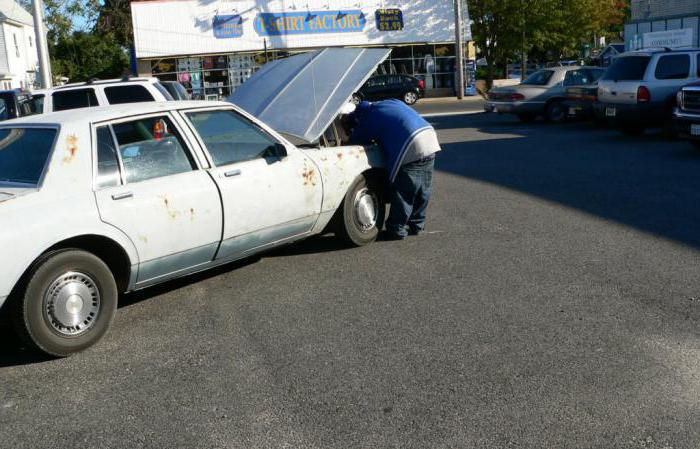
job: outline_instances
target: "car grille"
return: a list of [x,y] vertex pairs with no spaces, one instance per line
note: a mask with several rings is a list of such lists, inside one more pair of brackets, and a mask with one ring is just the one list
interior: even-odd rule
[[700,90],[684,90],[683,95],[683,109],[685,110],[700,111]]

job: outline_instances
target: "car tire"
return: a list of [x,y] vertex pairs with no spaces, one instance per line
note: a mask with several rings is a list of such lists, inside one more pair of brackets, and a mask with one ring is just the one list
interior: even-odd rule
[[521,122],[526,123],[531,123],[535,121],[537,117],[535,114],[527,114],[523,113],[521,114],[517,114],[517,117]]
[[385,200],[385,192],[380,182],[373,178],[364,175],[357,178],[349,189],[338,212],[336,227],[336,236],[351,246],[363,246],[375,241],[384,223],[386,209]]
[[559,101],[552,101],[546,106],[545,116],[548,122],[555,123],[560,123],[564,121],[566,117],[566,114],[563,106],[563,102]]
[[50,253],[42,257],[30,271],[24,289],[14,301],[13,321],[18,334],[27,345],[49,355],[63,357],[79,352],[92,346],[100,340],[108,330],[116,311],[118,298],[118,291],[114,277],[109,268],[99,257],[85,251],[74,249],[67,249]]
[[418,94],[412,91],[407,91],[409,92],[405,92],[403,96],[403,100],[407,105],[411,105],[415,104],[418,100]]

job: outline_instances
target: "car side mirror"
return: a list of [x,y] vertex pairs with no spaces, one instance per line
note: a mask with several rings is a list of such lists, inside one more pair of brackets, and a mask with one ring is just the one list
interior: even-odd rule
[[274,147],[274,156],[280,159],[285,158],[288,154],[286,148],[283,144],[279,143],[276,143]]

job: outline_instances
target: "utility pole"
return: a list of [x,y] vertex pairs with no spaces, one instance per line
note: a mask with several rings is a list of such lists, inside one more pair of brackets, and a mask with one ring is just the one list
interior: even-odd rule
[[38,52],[41,83],[40,84],[41,88],[52,88],[52,79],[50,63],[46,35],[44,27],[43,2],[42,0],[33,0],[33,14],[35,33],[35,41]]
[[456,72],[457,98],[461,100],[464,96],[464,63],[463,58],[464,54],[462,32],[462,21],[461,4],[462,0],[454,0],[455,20],[455,36]]

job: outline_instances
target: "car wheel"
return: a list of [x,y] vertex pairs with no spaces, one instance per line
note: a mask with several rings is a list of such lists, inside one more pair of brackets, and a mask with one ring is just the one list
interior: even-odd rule
[[384,222],[386,208],[383,189],[380,183],[369,177],[361,176],[351,185],[342,204],[336,230],[336,235],[347,243],[353,246],[362,246],[375,241]]
[[353,93],[351,98],[351,102],[356,105],[359,105],[362,101],[362,99],[359,94],[355,93]]
[[517,114],[517,117],[521,122],[526,123],[531,123],[535,121],[537,117],[535,114]]
[[546,114],[547,121],[554,123],[559,123],[563,122],[566,116],[563,105],[562,101],[553,101],[547,105],[545,114]]
[[411,105],[415,104],[418,100],[418,96],[415,92],[409,91],[404,94],[403,99],[406,104]]
[[98,257],[85,251],[69,249],[48,254],[37,263],[31,272],[22,295],[15,302],[14,324],[19,336],[29,345],[49,355],[64,357],[83,350],[93,345],[101,339],[107,331],[116,312],[118,293],[114,277],[106,264]]

